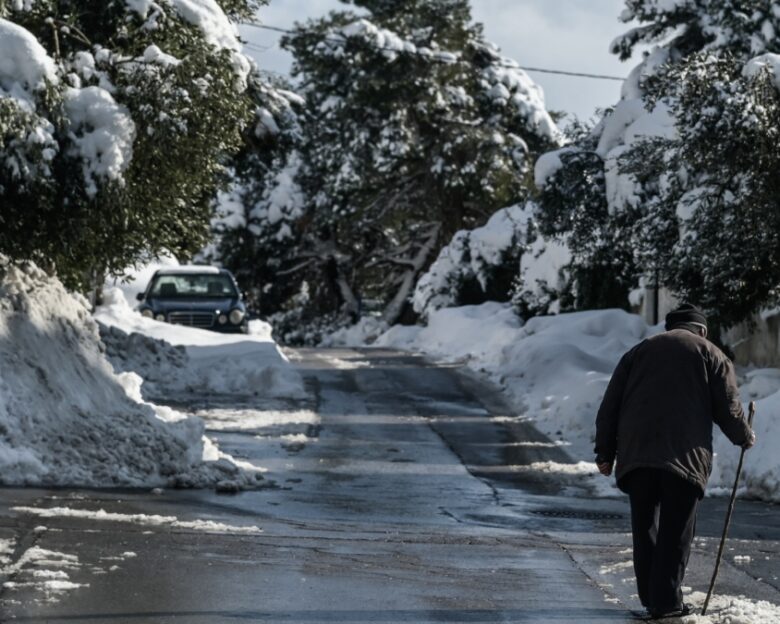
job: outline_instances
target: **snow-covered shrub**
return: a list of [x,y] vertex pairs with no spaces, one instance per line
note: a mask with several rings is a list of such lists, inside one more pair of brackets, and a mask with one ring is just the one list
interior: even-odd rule
[[545,238],[539,233],[535,218],[538,208],[533,202],[498,210],[483,227],[458,232],[425,274],[418,281],[413,300],[415,311],[426,319],[432,312],[442,308],[476,304],[488,301],[506,302],[510,300],[523,317],[559,312],[562,299],[570,298],[567,290],[570,286],[566,270],[571,258],[566,240],[553,237]]
[[248,85],[251,64],[243,55],[232,18],[246,17],[257,4],[250,0],[168,0],[164,2],[127,2],[123,0],[37,0],[36,2],[0,2],[0,204],[0,251],[14,258],[38,260],[42,266],[56,266],[59,274],[71,287],[85,287],[102,273],[119,272],[146,251],[168,250],[185,255],[201,248],[207,236],[211,197],[216,193],[226,158],[240,147],[242,129],[254,123]]
[[627,306],[626,292],[635,284],[638,272],[632,235],[637,206],[636,202],[619,212],[610,212],[608,194],[614,186],[605,171],[605,163],[612,153],[620,154],[624,148],[619,137],[606,141],[605,133],[615,114],[622,114],[613,110],[593,129],[576,123],[567,130],[571,144],[560,150],[545,154],[536,162],[535,177],[539,189],[537,222],[544,237],[557,240],[565,239],[572,256],[567,271],[569,284],[562,302],[565,309],[586,309]]
[[511,299],[514,308],[524,319],[539,315],[554,314],[572,307],[572,302],[576,300],[576,294],[571,291],[577,285],[572,283],[569,271],[572,256],[566,239],[546,238],[538,234],[533,243],[529,245],[521,257],[519,269],[512,288]]
[[228,480],[243,486],[256,484],[256,474],[246,472],[220,453],[204,436],[202,421],[142,402],[139,377],[132,373],[116,375],[103,355],[98,328],[84,300],[68,293],[57,279],[51,278],[32,264],[16,265],[0,255],[0,481],[6,485],[87,486],[212,486]]
[[479,303],[485,300],[507,301],[510,297],[513,280],[519,271],[521,256],[527,251],[534,236],[533,215],[534,205],[517,205],[502,209],[493,214],[485,225],[471,230],[462,230],[456,233],[450,242],[441,250],[437,259],[418,281],[414,294],[413,303],[415,311],[423,317],[440,308]]

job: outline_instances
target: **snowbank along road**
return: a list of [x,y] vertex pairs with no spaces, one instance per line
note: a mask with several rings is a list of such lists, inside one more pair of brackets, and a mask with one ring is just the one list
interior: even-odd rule
[[[625,608],[636,605],[630,559],[627,506],[594,473],[592,467],[571,462],[562,447],[541,435],[526,420],[507,411],[498,394],[456,366],[437,365],[392,350],[300,350],[289,354],[305,378],[308,397],[295,400],[232,395],[177,396],[173,408],[201,416],[223,452],[266,469],[263,489],[227,495],[204,490],[150,491],[6,489],[0,493],[0,563],[3,573],[0,620],[25,622],[356,622],[625,622]],[[688,622],[775,623],[780,621],[780,585],[777,557],[780,546],[780,514],[775,506],[740,501],[711,616],[688,618]],[[725,505],[722,499],[707,499],[701,512],[699,533],[687,581],[690,601],[701,602],[710,575]]]

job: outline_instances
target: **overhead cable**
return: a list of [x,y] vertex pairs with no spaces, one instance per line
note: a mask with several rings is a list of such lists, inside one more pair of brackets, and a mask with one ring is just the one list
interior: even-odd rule
[[[501,63],[495,64],[502,67],[521,69],[525,71],[594,79],[618,81],[623,82],[626,78],[609,75],[545,68],[522,66],[517,64]],[[257,28],[287,34],[295,34],[298,32],[293,30],[255,22],[246,22],[241,24]],[[339,43],[345,43],[349,40],[344,37],[338,37],[330,36],[324,38],[324,40]],[[398,49],[377,46],[377,49],[389,51],[397,53]],[[440,60],[439,62],[448,63],[450,61]]]

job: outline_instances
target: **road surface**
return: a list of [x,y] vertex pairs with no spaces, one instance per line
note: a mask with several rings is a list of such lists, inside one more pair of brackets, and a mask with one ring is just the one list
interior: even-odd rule
[[[624,609],[636,606],[631,570],[626,500],[593,498],[593,479],[561,470],[543,471],[529,466],[570,464],[565,452],[507,409],[496,392],[457,367],[436,365],[410,355],[379,350],[303,350],[292,353],[312,395],[308,401],[270,405],[222,397],[174,403],[207,419],[222,449],[244,460],[267,467],[266,488],[234,495],[172,489],[164,492],[0,489],[0,541],[0,552],[8,570],[0,597],[1,621],[109,623],[368,622],[567,622],[580,624],[627,621]],[[780,546],[780,515],[777,506],[740,502],[719,590],[780,604],[777,557]],[[706,589],[725,506],[723,499],[705,500],[687,584],[700,592]]]

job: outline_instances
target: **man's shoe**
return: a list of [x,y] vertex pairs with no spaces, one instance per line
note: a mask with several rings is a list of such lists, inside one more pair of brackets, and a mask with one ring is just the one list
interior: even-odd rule
[[632,617],[635,619],[643,621],[649,621],[652,617],[649,612],[645,607],[641,609],[633,609],[629,611]]
[[682,617],[692,614],[694,610],[691,604],[684,604],[681,608],[668,611],[661,611],[647,610],[651,620],[659,620],[671,618]]

